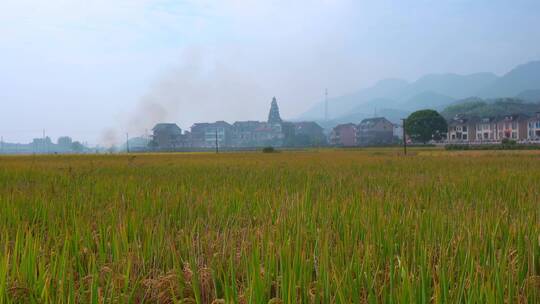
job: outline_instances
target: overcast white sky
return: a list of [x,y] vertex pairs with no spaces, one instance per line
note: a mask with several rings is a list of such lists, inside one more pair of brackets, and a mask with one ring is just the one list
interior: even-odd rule
[[265,119],[272,96],[277,96],[284,118],[297,116],[322,98],[326,86],[332,95],[339,95],[368,86],[384,77],[399,77],[412,80],[426,73],[451,72],[463,74],[484,71],[502,74],[518,64],[540,59],[540,0],[442,0],[438,1],[418,0],[198,0],[1,0],[0,10],[0,133],[6,141],[27,141],[40,136],[43,129],[53,138],[66,134],[91,143],[108,142],[128,131],[135,135],[150,129],[156,121],[177,122],[184,130],[197,121]]

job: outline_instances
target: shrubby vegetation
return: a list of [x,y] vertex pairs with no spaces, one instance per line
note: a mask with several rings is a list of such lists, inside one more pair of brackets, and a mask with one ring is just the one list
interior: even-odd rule
[[486,144],[480,145],[458,144],[450,144],[445,146],[445,150],[540,150],[540,145],[534,144],[518,144],[514,141],[508,140],[505,142],[504,141],[500,144]]
[[262,150],[263,153],[273,153],[277,152],[274,147],[270,146],[266,147],[265,146]]

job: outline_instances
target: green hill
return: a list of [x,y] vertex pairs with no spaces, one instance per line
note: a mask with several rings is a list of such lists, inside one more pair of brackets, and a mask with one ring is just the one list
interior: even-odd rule
[[486,100],[479,98],[468,98],[470,99],[463,100],[446,107],[441,113],[445,118],[449,119],[454,117],[459,114],[470,116],[489,117],[513,114],[532,114],[536,112],[540,112],[540,103],[533,103],[525,102],[519,99],[509,98]]

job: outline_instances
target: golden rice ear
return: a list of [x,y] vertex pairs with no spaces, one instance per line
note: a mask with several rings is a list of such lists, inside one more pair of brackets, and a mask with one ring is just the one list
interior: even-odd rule
[[270,299],[268,303],[269,304],[281,304],[284,302],[281,299],[277,298],[272,298],[274,299]]
[[192,271],[189,263],[187,261],[183,266],[183,271],[184,281],[188,283],[190,283],[193,275],[193,271]]
[[246,301],[245,295],[241,294],[238,297],[238,303],[241,304],[248,304],[247,299]]
[[201,299],[203,303],[209,303],[211,299],[215,296],[213,283],[212,278],[211,269],[205,266],[200,266],[198,270],[200,286],[199,286],[202,299]]
[[314,303],[316,299],[317,295],[317,283],[316,281],[309,283],[309,290],[308,292],[310,303]]
[[224,299],[217,299],[213,300],[211,304],[224,304],[226,303]]
[[188,285],[184,287],[182,294],[184,298],[190,298],[194,297],[194,292],[191,286],[189,285]]
[[181,304],[197,304],[196,300],[195,300],[192,298],[185,298],[181,300],[180,303]]

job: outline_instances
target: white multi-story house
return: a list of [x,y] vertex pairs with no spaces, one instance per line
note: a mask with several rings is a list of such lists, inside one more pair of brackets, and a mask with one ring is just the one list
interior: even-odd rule
[[507,115],[503,117],[497,121],[497,139],[500,140],[506,139],[517,140],[523,140],[527,139],[527,128],[528,116],[521,114],[516,114],[514,115]]
[[497,124],[495,119],[490,117],[485,117],[487,118],[483,118],[476,120],[475,126],[476,136],[476,141],[492,141],[497,140]]
[[522,114],[507,115],[498,118],[490,117],[479,118],[473,117],[466,117],[459,115],[448,122],[448,141],[456,143],[487,142],[499,142],[506,139],[520,141],[535,138],[540,139],[540,112],[535,119],[529,119],[529,116]]
[[474,141],[476,134],[475,130],[475,126],[471,119],[458,115],[453,119],[448,122],[448,142],[463,142]]
[[528,120],[528,134],[527,138],[530,140],[540,140],[540,112],[537,112],[535,115]]

